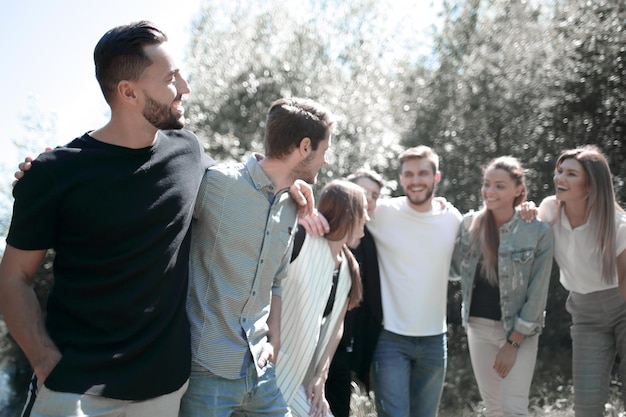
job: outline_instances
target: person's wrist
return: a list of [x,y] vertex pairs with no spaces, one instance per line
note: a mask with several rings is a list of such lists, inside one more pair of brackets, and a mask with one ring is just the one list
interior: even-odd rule
[[327,381],[328,377],[328,370],[322,370],[316,374],[316,376],[320,381],[324,383]]
[[519,349],[520,345],[519,343],[509,338],[507,338],[507,343],[512,346],[515,350]]

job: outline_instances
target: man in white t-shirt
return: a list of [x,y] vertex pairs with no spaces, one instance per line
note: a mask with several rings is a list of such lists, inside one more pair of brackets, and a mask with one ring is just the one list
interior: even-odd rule
[[402,171],[399,177],[405,196],[380,200],[368,225],[377,247],[380,269],[383,327],[374,355],[373,372],[376,391],[376,404],[379,417],[427,417],[436,416],[444,382],[447,356],[446,323],[447,289],[450,263],[456,235],[462,216],[456,208],[433,200],[435,187],[440,180],[439,158],[429,147],[419,146],[405,150],[398,156]]

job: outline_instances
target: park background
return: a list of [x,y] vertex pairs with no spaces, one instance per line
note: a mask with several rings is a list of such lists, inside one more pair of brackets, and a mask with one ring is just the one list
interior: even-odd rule
[[[626,168],[626,2],[611,0],[367,0],[241,1],[196,0],[184,14],[171,1],[172,13],[164,27],[181,46],[181,60],[192,91],[186,103],[187,127],[198,135],[208,153],[218,160],[240,160],[253,151],[262,152],[265,113],[273,100],[285,96],[307,96],[324,104],[339,117],[328,166],[321,170],[317,187],[366,165],[387,177],[387,195],[398,195],[396,154],[406,147],[421,144],[433,147],[441,157],[442,181],[436,190],[463,212],[480,207],[481,166],[497,155],[518,156],[528,170],[529,197],[536,202],[553,192],[552,179],[555,160],[561,150],[585,144],[596,144],[607,154],[613,173],[617,198],[624,207]],[[19,130],[8,130],[2,139],[2,155],[16,158],[3,164],[0,185],[0,235],[5,234],[10,220],[10,182],[18,157],[37,154],[44,146],[62,144],[107,120],[107,112],[94,78],[89,86],[59,79],[68,95],[73,94],[72,113],[88,109],[95,115],[94,123],[67,133],[61,122],[65,118],[32,95],[25,109],[2,108],[3,119],[17,111]],[[570,316],[563,310],[567,294],[558,282],[558,269],[554,266],[546,317],[531,394],[532,416],[571,416],[572,410]],[[465,334],[459,323],[460,292],[457,283],[449,284],[449,362],[440,416],[480,416],[480,400],[469,362]],[[15,417],[30,370],[0,322],[0,417]],[[57,80],[48,76],[56,63],[54,48],[70,48],[84,37],[79,33],[65,44],[48,44],[42,32],[30,55],[49,52],[34,71],[51,85]],[[116,20],[102,28],[76,60],[89,60],[85,72],[92,74],[91,53],[98,38],[110,27],[141,18],[141,8],[136,18]],[[618,400],[622,382],[614,375],[606,416],[618,416],[625,410]],[[50,282],[51,252],[36,283],[44,304]],[[363,393],[355,397],[355,416],[375,415],[369,398]],[[1,33],[2,42],[14,42],[15,33]],[[4,64],[19,68],[20,61],[9,58]],[[102,100],[96,107],[88,107],[93,95]],[[6,104],[16,103],[11,94],[4,94]],[[146,17],[159,23],[146,5]],[[23,83],[22,93],[28,96],[28,83]],[[4,76],[3,84],[17,82]],[[37,24],[27,28],[37,34]],[[76,18],[87,11],[75,10]]]

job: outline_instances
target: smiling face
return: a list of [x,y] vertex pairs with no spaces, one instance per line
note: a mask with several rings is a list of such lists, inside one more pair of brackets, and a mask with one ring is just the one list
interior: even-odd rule
[[182,76],[171,55],[167,49],[167,42],[162,44],[145,46],[145,51],[153,63],[146,68],[137,82],[140,90],[143,94],[144,104],[142,113],[145,119],[153,126],[158,129],[179,129],[184,127],[184,109],[182,103],[182,97],[190,92],[188,83]]
[[513,212],[516,198],[523,192],[523,186],[516,181],[506,169],[495,168],[490,168],[485,171],[481,191],[485,207],[489,210],[496,212]]
[[580,162],[573,158],[566,158],[559,164],[555,170],[554,178],[555,191],[557,199],[566,203],[576,203],[586,201],[589,193],[589,188],[587,175],[583,166]]
[[408,200],[411,207],[418,211],[430,211],[432,207],[432,198],[434,193],[435,185],[440,181],[440,172],[435,172],[431,162],[426,158],[411,158],[402,163],[402,171],[400,177],[400,183]]

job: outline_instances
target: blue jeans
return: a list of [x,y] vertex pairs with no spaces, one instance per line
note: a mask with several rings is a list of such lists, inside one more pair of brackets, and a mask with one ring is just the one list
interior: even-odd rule
[[384,330],[381,333],[374,355],[373,370],[377,413],[379,417],[436,417],[442,392],[446,368],[447,356],[447,343],[445,334],[421,337],[403,336]]
[[274,365],[268,362],[261,375],[257,375],[253,362],[248,368],[246,377],[232,380],[217,376],[198,365],[192,364],[189,386],[181,402],[180,417],[222,417],[237,416],[292,417],[289,409],[277,385]]

